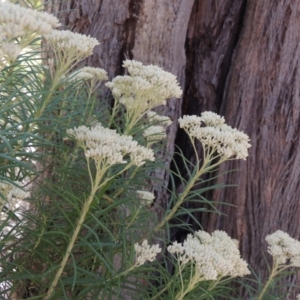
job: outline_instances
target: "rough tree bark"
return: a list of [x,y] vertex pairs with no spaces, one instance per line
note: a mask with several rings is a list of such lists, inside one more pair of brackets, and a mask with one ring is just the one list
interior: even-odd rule
[[[223,206],[221,211],[231,218],[224,216],[211,216],[210,227],[223,229],[240,240],[243,254],[252,266],[263,268],[264,262],[262,255],[266,248],[265,236],[279,229],[287,232],[295,238],[300,239],[300,226],[299,221],[300,207],[299,203],[300,187],[298,183],[300,170],[300,146],[299,142],[300,100],[299,96],[300,76],[299,66],[300,48],[299,44],[300,36],[300,6],[298,1],[289,0],[285,1],[268,1],[249,1],[246,6],[243,28],[235,51],[227,78],[220,111],[231,124],[247,132],[250,136],[252,145],[249,156],[246,162],[237,164],[233,162],[224,167],[220,170],[239,168],[237,172],[228,174],[220,180],[230,183],[237,183],[237,188],[220,190],[214,194],[214,198],[234,204],[236,207]],[[296,276],[290,278],[291,283],[297,283]],[[291,299],[296,299],[295,294],[291,294]]]
[[[52,1],[51,11],[58,13],[66,27],[74,31],[92,35],[100,41],[101,45],[96,48],[94,56],[88,60],[88,64],[101,67],[108,71],[110,78],[123,72],[121,65],[124,57],[158,65],[178,76],[179,81],[184,91],[182,101],[171,100],[163,112],[175,120],[168,135],[168,151],[173,152],[175,143],[183,147],[188,157],[192,153],[186,142],[186,138],[181,131],[177,131],[177,118],[182,114],[197,114],[208,109],[224,115],[228,123],[250,135],[252,146],[248,160],[244,162],[232,162],[223,166],[219,172],[234,168],[239,170],[221,177],[220,181],[228,183],[236,183],[237,187],[216,191],[211,195],[213,200],[227,202],[236,206],[223,206],[219,209],[228,216],[209,215],[200,216],[204,228],[212,230],[217,228],[225,230],[232,236],[240,240],[243,255],[255,269],[263,265],[263,254],[266,250],[265,236],[280,228],[296,238],[300,237],[299,215],[300,209],[298,202],[300,188],[297,183],[300,170],[299,120],[300,104],[299,96],[300,18],[300,6],[298,0],[261,0],[254,1],[238,0],[95,0],[67,0],[63,1]],[[158,204],[164,206],[167,200],[166,192],[158,191]],[[157,176],[163,179],[167,186],[168,174],[161,172]]]

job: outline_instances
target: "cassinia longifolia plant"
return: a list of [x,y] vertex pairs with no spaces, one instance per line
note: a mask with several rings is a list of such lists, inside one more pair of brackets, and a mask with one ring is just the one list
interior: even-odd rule
[[[191,163],[180,153],[185,170],[169,171],[171,186],[168,190],[169,202],[162,215],[156,215],[153,187],[163,183],[150,175],[165,165],[159,155],[165,147],[166,129],[172,122],[169,117],[161,115],[153,110],[171,98],[180,98],[182,93],[175,76],[154,65],[146,66],[134,60],[125,60],[122,65],[129,73],[125,76],[118,76],[108,82],[107,72],[99,68],[86,67],[78,68],[78,63],[91,55],[99,43],[95,38],[57,29],[60,25],[58,18],[33,7],[38,1],[18,1],[22,6],[9,2],[0,2],[0,148],[0,246],[0,299],[106,299],[159,299],[163,300],[196,299],[237,299],[241,288],[249,299],[279,299],[274,283],[291,267],[300,267],[300,243],[281,230],[267,236],[268,252],[274,258],[267,283],[251,279],[249,267],[239,252],[238,242],[222,231],[207,232],[200,230],[193,232],[190,224],[180,223],[184,214],[191,216],[198,209],[188,209],[182,204],[192,200],[202,212],[205,205],[214,208],[213,203],[203,197],[207,187],[216,188],[204,175],[215,171],[220,164],[229,160],[247,158],[250,145],[246,134],[225,124],[225,119],[212,112],[204,112],[199,116],[184,116],[178,120],[180,126],[188,135],[195,152],[196,163]],[[188,233],[183,243],[171,239],[170,229],[177,226]],[[115,99],[112,107],[100,94],[103,81]],[[184,186],[180,194],[176,193],[175,178]],[[201,144],[201,157],[197,148]]]

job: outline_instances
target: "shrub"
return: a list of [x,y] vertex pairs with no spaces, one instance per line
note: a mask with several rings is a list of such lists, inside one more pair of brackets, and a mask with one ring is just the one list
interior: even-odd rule
[[[150,175],[158,168],[164,168],[164,163],[158,154],[163,147],[167,128],[171,123],[170,119],[153,111],[155,107],[166,104],[167,99],[180,97],[182,93],[175,76],[154,65],[146,66],[133,60],[124,60],[123,67],[127,68],[129,75],[117,77],[105,84],[111,91],[115,101],[112,110],[104,99],[99,99],[99,91],[108,78],[105,70],[90,67],[76,68],[78,63],[90,55],[98,42],[95,38],[56,29],[60,24],[54,16],[10,3],[0,2],[0,111],[1,141],[0,145],[1,247],[0,263],[1,273],[0,295],[4,299],[213,299],[219,296],[232,298],[232,288],[229,284],[232,279],[250,274],[247,264],[240,256],[237,242],[220,230],[210,234],[204,231],[193,232],[190,225],[180,221],[183,214],[193,215],[196,209],[183,208],[186,201],[196,202],[201,211],[203,204],[214,205],[203,196],[208,187],[196,187],[205,182],[211,189],[216,188],[211,181],[203,181],[203,175],[215,171],[220,164],[230,159],[246,159],[250,145],[247,135],[225,124],[225,119],[212,112],[205,112],[200,116],[184,116],[178,120],[180,127],[186,131],[195,150],[196,163],[192,164],[180,153],[186,170],[168,171],[172,182],[177,178],[183,185],[183,191],[177,195],[174,183],[168,191],[169,204],[160,218],[151,207],[155,199],[152,187],[161,183]],[[264,286],[259,282],[254,296],[262,300],[275,278],[290,266],[299,266],[299,243],[280,231],[267,237],[269,253],[275,258],[269,279]],[[170,229],[173,225],[190,232],[182,244],[170,239]],[[202,158],[196,148],[196,140],[202,144]],[[42,37],[46,44],[41,47]],[[189,178],[184,178],[183,173],[187,173]],[[250,288],[244,281],[244,287]]]

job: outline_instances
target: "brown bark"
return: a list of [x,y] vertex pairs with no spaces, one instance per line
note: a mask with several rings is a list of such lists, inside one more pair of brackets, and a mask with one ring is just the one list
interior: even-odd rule
[[227,216],[213,216],[210,222],[211,228],[221,228],[240,240],[243,254],[254,268],[266,268],[262,256],[266,249],[265,236],[279,229],[287,232],[295,238],[299,239],[300,233],[299,215],[300,211],[299,199],[300,189],[298,182],[300,169],[299,121],[300,105],[299,92],[300,80],[299,65],[300,49],[299,45],[300,33],[300,6],[298,1],[288,0],[289,1],[248,1],[243,29],[231,66],[222,103],[221,112],[231,125],[245,131],[250,135],[252,147],[246,162],[233,162],[223,166],[221,170],[238,168],[237,172],[228,174],[219,180],[228,183],[236,183],[238,187],[216,191],[214,198],[234,205],[237,207],[223,206],[222,210]]
[[204,110],[218,111],[221,104],[226,78],[234,49],[242,23],[243,12],[245,5],[245,1],[233,0],[235,1],[195,1],[191,17],[189,23],[187,38],[187,59],[188,59],[186,91],[184,101],[183,113],[188,114],[195,114],[199,115]]
[[[239,169],[219,178],[220,182],[237,184],[237,187],[215,191],[212,196],[215,201],[228,202],[236,207],[220,206],[221,211],[227,216],[201,216],[204,228],[212,230],[217,228],[222,229],[232,236],[240,240],[243,255],[254,268],[262,267],[264,261],[263,256],[266,252],[265,235],[280,229],[286,231],[296,238],[300,237],[299,215],[300,209],[298,202],[299,188],[297,181],[299,176],[300,152],[298,139],[299,129],[299,72],[300,6],[298,0],[259,0],[255,1],[237,0],[122,0],[100,0],[96,1],[80,0],[67,0],[55,4],[52,10],[60,13],[63,22],[68,29],[91,35],[99,40],[101,45],[96,47],[94,55],[87,61],[91,65],[107,69],[110,78],[123,72],[121,65],[124,58],[131,58],[147,63],[156,64],[178,76],[179,81],[184,91],[183,101],[171,100],[163,112],[175,120],[182,114],[198,114],[208,109],[224,115],[228,123],[250,135],[252,145],[248,160],[244,162],[237,161],[225,164],[220,170],[220,174],[229,169]],[[188,157],[192,155],[185,136],[177,129],[177,121],[171,126],[168,138],[168,151],[173,153],[175,135],[177,144],[183,148]],[[164,207],[167,200],[166,192],[159,189],[157,202]],[[162,178],[166,186],[168,180],[168,173],[160,171],[156,176]],[[166,159],[166,166],[171,162]]]

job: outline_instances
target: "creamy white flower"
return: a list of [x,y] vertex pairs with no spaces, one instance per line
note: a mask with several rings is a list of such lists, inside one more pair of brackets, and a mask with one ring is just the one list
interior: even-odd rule
[[183,117],[178,119],[178,120],[180,127],[188,132],[189,132],[189,130],[196,127],[200,127],[202,123],[202,119],[199,117],[195,115],[184,115]]
[[180,127],[184,129],[190,137],[192,139],[196,138],[201,142],[204,147],[207,147],[218,153],[222,159],[228,159],[232,158],[237,159],[245,159],[248,155],[248,149],[251,145],[249,143],[249,137],[244,133],[225,124],[225,120],[221,117],[214,113],[208,112],[201,113],[201,117],[197,116],[184,116],[178,120]]
[[155,198],[154,194],[152,192],[144,191],[143,191],[139,190],[141,191],[136,191],[136,194],[137,192],[139,198],[141,199],[141,203],[143,206],[147,206],[152,204],[152,203]]
[[113,145],[105,146],[105,145],[101,147],[91,148],[85,151],[86,158],[87,157],[93,158],[96,161],[101,161],[105,160],[105,163],[110,166],[116,164],[122,164],[127,162],[124,159],[119,147]]
[[154,94],[152,94],[153,90],[153,86],[148,82],[141,77],[121,76],[116,76],[112,81],[105,84],[106,86],[112,90],[112,93],[117,100],[126,107],[127,110],[139,109],[140,112],[146,111],[149,105],[148,101],[155,101],[155,106],[160,105],[156,102],[162,103],[160,102],[165,100],[161,100],[161,96],[159,99],[154,99]]
[[157,126],[151,126],[145,129],[143,133],[143,136],[146,138],[147,142],[156,142],[165,138],[166,138],[166,135],[164,127],[156,125]]
[[127,68],[131,76],[141,76],[153,85],[155,86],[159,86],[164,93],[165,99],[173,97],[178,98],[182,96],[182,91],[177,82],[176,76],[170,73],[165,71],[157,66],[151,65],[143,66],[142,63],[132,60],[125,60],[123,63],[123,67]]
[[176,242],[178,241],[176,241],[171,244],[173,245],[168,246],[167,249],[169,253],[174,254],[179,254],[183,255],[185,251],[185,248],[181,245],[183,244]]
[[140,246],[137,242],[134,246],[134,247],[136,254],[136,262],[137,266],[143,265],[146,261],[152,262],[153,261],[154,261],[157,255],[157,254],[161,252],[161,249],[158,244],[153,245],[150,247],[147,240],[144,240]]
[[0,20],[2,35],[5,39],[9,40],[13,38],[22,36],[26,34],[32,34],[36,33],[39,35],[43,35],[51,32],[55,28],[60,26],[59,20],[54,16],[45,12],[36,11],[31,9],[25,8],[15,4],[6,2],[0,2]]
[[139,145],[130,153],[130,157],[132,164],[133,162],[136,166],[140,166],[144,165],[146,160],[153,161],[155,160],[154,153],[152,149],[149,149]]
[[139,73],[140,73],[144,66],[142,63],[134,60],[126,60],[124,61],[123,62],[123,67],[128,69],[129,73],[132,74],[134,73],[134,70]]
[[166,116],[162,116],[151,110],[147,112],[147,116],[149,120],[153,122],[158,123],[161,125],[166,127],[172,124],[172,120],[168,117]]
[[7,60],[10,61],[15,61],[19,55],[22,50],[22,48],[17,44],[13,42],[3,42],[1,46],[3,54],[4,55],[5,55]]
[[280,265],[287,264],[291,266],[300,267],[300,243],[298,240],[294,239],[284,232],[280,230],[278,230],[271,235],[267,235],[265,238],[268,244],[268,253],[272,255],[275,262]]
[[0,2],[0,68],[1,68],[16,60],[22,49],[26,47],[37,37],[51,32],[56,27],[61,26],[57,18],[45,12],[41,12],[19,6],[15,4],[7,2]]
[[225,123],[225,119],[217,114],[209,111],[206,111],[201,114],[201,120],[206,126],[210,126],[217,127],[222,125]]
[[125,60],[123,66],[127,68],[130,76],[118,76],[110,82],[106,83],[106,86],[111,89],[112,93],[118,102],[125,106],[131,118],[134,122],[148,111],[157,106],[166,104],[166,99],[173,97],[177,98],[181,96],[182,92],[174,75],[168,72],[163,71],[161,68],[154,66],[143,66],[140,62]]
[[73,80],[88,80],[93,79],[99,81],[108,80],[107,73],[104,69],[91,67],[84,67],[79,69],[70,75],[69,76],[70,79]]
[[79,72],[75,72],[75,74],[72,74],[68,76],[68,80],[72,81],[83,80],[89,80],[93,79],[93,75],[87,72],[81,71],[77,71]]
[[198,279],[199,281],[204,280],[215,280],[221,277],[233,277],[244,276],[250,273],[248,269],[245,261],[241,259],[236,241],[231,239],[225,232],[219,231],[214,231],[211,235],[203,231],[197,231],[193,235],[189,234],[183,244],[175,242],[170,246],[168,247],[168,251],[176,257],[177,257],[179,264],[183,264],[190,263],[196,266]]
[[208,233],[204,231],[200,230],[195,232],[194,233],[195,237],[199,239],[201,242],[201,244],[211,244],[213,239],[211,235]]
[[99,45],[98,40],[89,36],[84,35],[66,30],[53,30],[49,33],[44,36],[53,49],[54,51],[58,52],[62,51],[63,52],[71,52],[75,55],[76,54],[80,57],[87,57],[92,55],[94,46]]
[[100,124],[96,124],[91,128],[84,126],[79,126],[79,127],[67,130],[68,134],[78,141],[79,145],[84,149],[86,157],[94,159],[100,165],[108,167],[115,164],[122,163],[126,163],[126,157],[129,156],[133,164],[139,166],[143,165],[148,160],[154,160],[154,155],[153,150],[141,146],[129,136],[120,135],[114,130],[105,128]]

